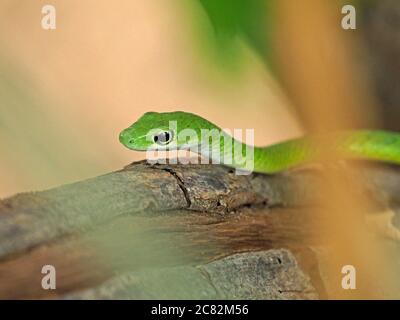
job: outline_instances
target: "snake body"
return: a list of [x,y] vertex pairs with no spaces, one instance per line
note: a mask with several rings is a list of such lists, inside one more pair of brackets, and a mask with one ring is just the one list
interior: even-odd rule
[[[121,132],[119,138],[121,143],[128,148],[141,151],[152,150],[165,150],[188,149],[193,150],[205,157],[210,157],[211,151],[218,151],[221,156],[220,160],[222,164],[238,169],[243,168],[243,164],[235,159],[235,153],[240,147],[240,154],[244,157],[249,154],[248,150],[252,150],[253,171],[267,174],[279,172],[295,167],[318,161],[323,153],[323,150],[336,155],[342,159],[358,159],[379,161],[391,163],[400,164],[400,133],[376,130],[353,130],[310,137],[302,137],[263,147],[251,146],[232,137],[216,125],[196,114],[178,111],[161,113],[151,112],[146,113],[129,127]],[[210,143],[210,135],[203,135],[206,130],[220,133],[220,140]],[[235,141],[231,146],[226,143],[230,140]]]

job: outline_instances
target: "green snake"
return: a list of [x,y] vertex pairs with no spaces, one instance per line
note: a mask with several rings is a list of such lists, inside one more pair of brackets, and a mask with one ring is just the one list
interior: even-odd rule
[[[195,114],[179,111],[162,113],[152,112],[147,112],[129,127],[123,130],[119,136],[120,142],[129,149],[141,151],[158,150],[177,150],[181,149],[194,151],[204,157],[214,158],[213,154],[218,153],[220,163],[236,169],[248,169],[243,163],[243,157],[251,156],[252,164],[252,171],[271,174],[318,161],[322,154],[322,149],[339,155],[340,159],[358,159],[379,161],[400,164],[400,134],[394,132],[375,130],[352,130],[327,134],[323,134],[313,137],[302,137],[263,147],[249,145],[234,138],[228,133],[209,121]],[[208,131],[221,134],[218,139],[211,141],[214,136],[203,133]],[[242,157],[240,161],[236,159],[238,154]],[[231,139],[232,143],[228,143]]]

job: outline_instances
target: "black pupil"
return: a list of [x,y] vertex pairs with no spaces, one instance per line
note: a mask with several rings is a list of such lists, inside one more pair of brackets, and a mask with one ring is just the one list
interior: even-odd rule
[[164,132],[158,135],[154,136],[154,141],[156,142],[165,143],[169,142],[171,136],[169,132]]

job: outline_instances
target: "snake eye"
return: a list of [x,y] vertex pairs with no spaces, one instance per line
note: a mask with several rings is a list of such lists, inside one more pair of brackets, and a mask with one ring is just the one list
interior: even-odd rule
[[160,145],[166,145],[172,141],[173,137],[173,132],[171,131],[166,131],[154,136],[153,138],[154,142]]

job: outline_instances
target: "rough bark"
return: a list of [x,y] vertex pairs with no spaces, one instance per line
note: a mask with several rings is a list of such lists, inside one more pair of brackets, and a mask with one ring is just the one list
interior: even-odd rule
[[[300,170],[273,176],[257,174],[238,176],[229,168],[213,165],[148,165],[143,161],[112,173],[45,191],[17,195],[0,202],[0,298],[237,298],[262,299],[275,298],[286,299],[327,297],[313,246],[318,246],[312,225],[316,218],[310,214],[310,208],[318,202],[318,181],[324,178],[318,170]],[[400,190],[400,172],[396,167],[370,166],[362,169],[352,169],[348,179],[363,179],[363,189],[354,192],[370,192],[377,189],[392,206],[397,206],[396,196]],[[57,290],[43,290],[41,286],[41,267],[48,264],[55,265],[57,272]]]

